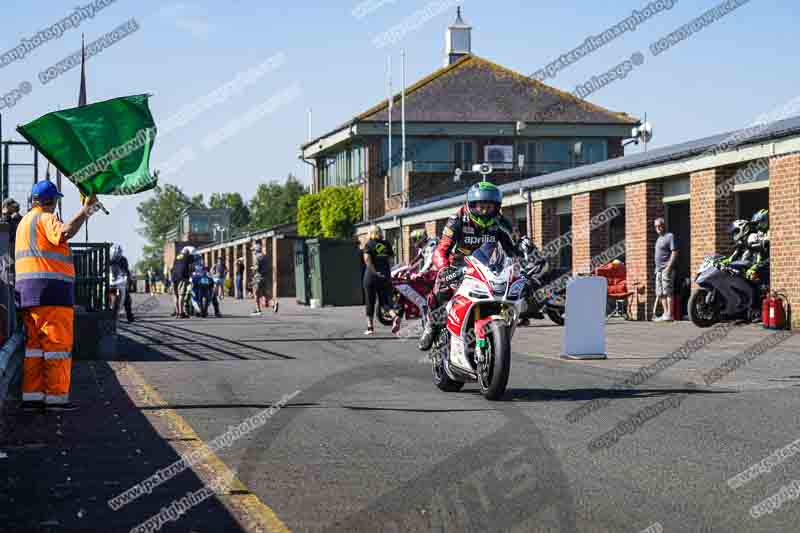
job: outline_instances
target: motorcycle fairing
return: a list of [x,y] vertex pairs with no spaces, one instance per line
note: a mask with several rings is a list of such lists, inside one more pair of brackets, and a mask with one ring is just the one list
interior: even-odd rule
[[462,295],[456,294],[448,304],[448,309],[447,328],[453,337],[461,337],[469,318],[469,314],[474,306],[474,302],[468,298]]

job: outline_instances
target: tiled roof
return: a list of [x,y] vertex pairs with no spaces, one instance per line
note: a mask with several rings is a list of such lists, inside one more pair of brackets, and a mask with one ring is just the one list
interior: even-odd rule
[[[639,120],[624,113],[610,111],[475,55],[467,55],[452,64],[439,69],[406,89],[406,122],[512,122],[520,120],[531,123],[604,124],[637,124]],[[386,122],[388,118],[388,102],[385,100],[330,132],[303,145],[303,149],[331,134],[358,122]],[[401,93],[394,95],[395,108],[392,113],[394,120],[399,120]]]

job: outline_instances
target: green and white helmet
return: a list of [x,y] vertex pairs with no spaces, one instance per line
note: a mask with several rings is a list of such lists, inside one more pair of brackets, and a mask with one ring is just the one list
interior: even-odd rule
[[[498,217],[502,203],[502,193],[496,185],[490,182],[482,181],[472,186],[467,193],[467,208],[470,218],[477,224],[482,227],[487,227],[493,223]],[[476,209],[476,204],[480,202],[486,202],[494,204],[495,208],[493,212],[485,215],[478,213]]]
[[427,242],[428,238],[426,231],[422,229],[412,231],[410,235],[410,240],[412,245],[418,245],[422,243]]

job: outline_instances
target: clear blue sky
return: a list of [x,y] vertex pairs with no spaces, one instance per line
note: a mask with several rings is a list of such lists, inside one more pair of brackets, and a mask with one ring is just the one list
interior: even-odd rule
[[[13,107],[3,111],[3,137],[7,140],[14,126],[60,107],[74,107],[78,97],[79,67],[42,86],[37,74],[80,48],[81,31],[89,43],[133,16],[141,29],[87,61],[88,97],[90,102],[136,93],[152,93],[151,107],[157,123],[274,55],[285,53],[285,63],[221,104],[212,107],[186,125],[157,140],[151,167],[157,169],[181,148],[192,147],[198,156],[166,179],[190,194],[237,190],[248,200],[259,182],[285,178],[290,171],[308,182],[308,167],[297,159],[298,146],[307,139],[307,108],[313,107],[313,135],[324,133],[386,97],[385,69],[387,54],[393,54],[395,88],[399,87],[400,48],[406,47],[408,84],[441,67],[444,56],[444,31],[454,17],[454,7],[423,23],[394,45],[378,50],[372,39],[435,0],[326,0],[286,2],[239,0],[180,2],[118,0],[114,3],[0,71],[0,95],[28,80],[34,89]],[[680,0],[672,7],[559,73],[549,84],[567,90],[640,51],[645,55],[644,65],[587,98],[593,103],[642,117],[646,111],[656,133],[650,147],[663,146],[745,126],[800,94],[800,75],[797,68],[796,2],[753,0],[659,56],[651,56],[648,46],[719,2]],[[527,75],[648,4],[646,0],[551,2],[465,0],[462,4],[465,21],[473,26],[473,52]],[[6,1],[0,23],[0,54],[86,5],[90,0]],[[122,242],[132,262],[138,260],[143,240],[134,232],[139,223],[135,208],[140,198],[132,197],[114,206],[110,217],[99,213],[91,220],[90,239]],[[208,135],[294,84],[301,90],[294,98],[207,152],[201,142]],[[66,184],[65,218],[77,209],[77,190]],[[383,5],[359,20],[350,13],[363,1]]]

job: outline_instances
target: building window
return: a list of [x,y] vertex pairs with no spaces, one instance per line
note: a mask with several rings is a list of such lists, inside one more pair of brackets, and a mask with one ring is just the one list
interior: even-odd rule
[[537,154],[538,170],[542,172],[553,172],[569,168],[571,160],[571,152],[572,142],[564,140],[545,139],[537,144]]
[[536,167],[537,141],[524,141],[517,144],[517,156],[522,155],[524,157],[525,172],[532,172],[535,174],[539,174]]
[[390,189],[390,195],[398,195],[402,193],[403,186],[402,165],[398,165],[391,168]]
[[579,165],[591,164],[607,160],[607,139],[580,139],[576,141],[581,143],[581,155],[573,161],[574,164]]
[[520,205],[512,208],[508,207],[504,208],[503,211],[504,216],[509,219],[512,225],[512,229],[517,233],[519,237],[525,236],[527,233],[527,207],[524,205]]
[[456,141],[453,145],[453,156],[454,168],[459,168],[465,171],[471,171],[472,166],[475,162],[476,147],[474,141]]

